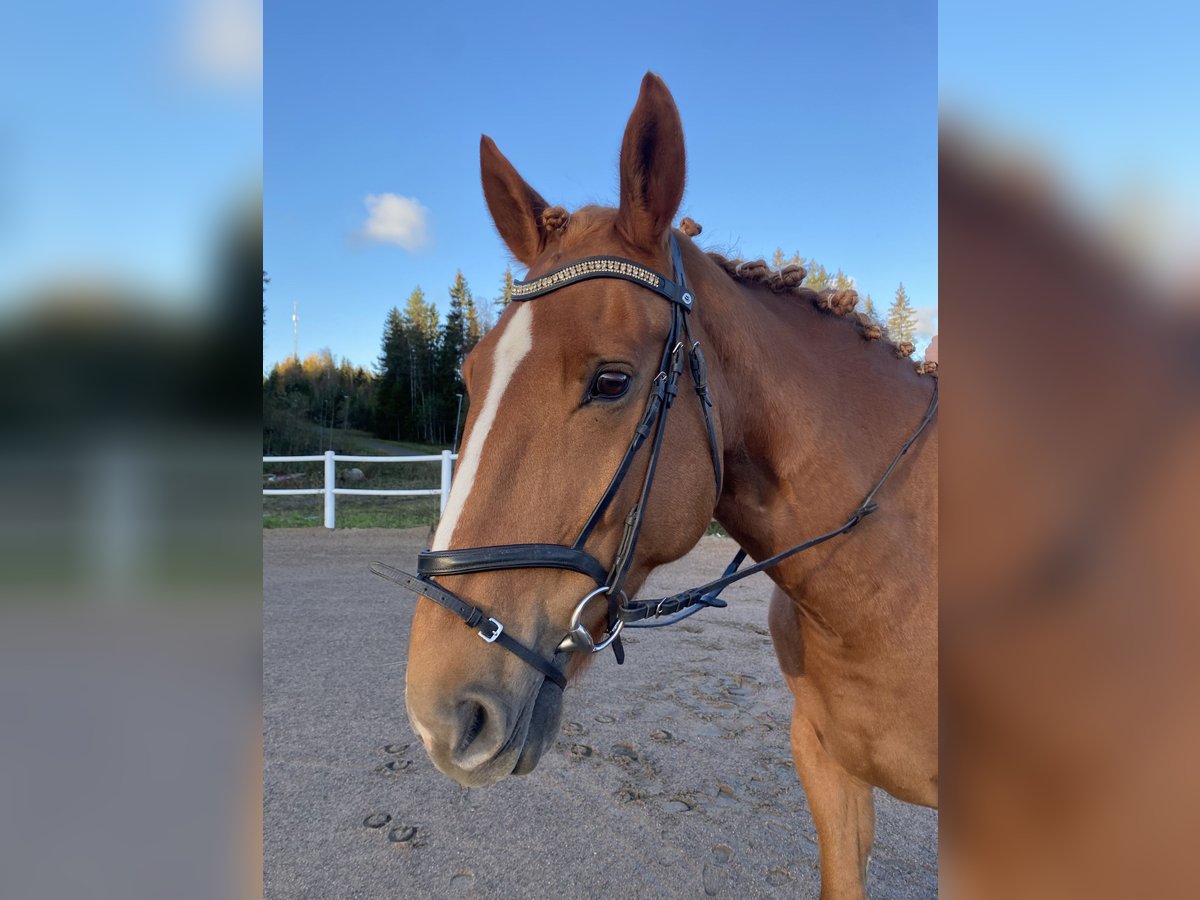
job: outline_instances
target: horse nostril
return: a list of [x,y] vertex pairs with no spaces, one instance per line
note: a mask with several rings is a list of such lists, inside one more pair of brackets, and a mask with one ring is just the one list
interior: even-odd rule
[[487,712],[481,704],[471,702],[466,705],[469,711],[467,721],[459,743],[459,753],[465,751],[475,740],[483,730],[487,717]]
[[502,746],[507,737],[501,715],[484,703],[472,700],[462,703],[459,707],[460,736],[453,753],[455,763],[465,769],[475,768],[492,759]]

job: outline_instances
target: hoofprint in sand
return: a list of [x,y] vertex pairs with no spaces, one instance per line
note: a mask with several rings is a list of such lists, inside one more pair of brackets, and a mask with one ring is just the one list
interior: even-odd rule
[[[404,675],[413,598],[368,572],[370,560],[410,565],[429,539],[427,530],[265,530],[264,535],[264,720],[265,734],[264,873],[266,897],[652,897],[816,897],[819,887],[815,833],[789,749],[790,696],[777,667],[766,625],[770,582],[760,574],[725,591],[729,609],[707,611],[670,628],[627,633],[624,667],[604,653],[567,692],[560,737],[533,773],[483,789],[462,789],[434,769],[404,716]],[[937,893],[937,812],[902,804],[877,791],[878,821],[868,889],[875,898],[926,898]],[[717,576],[737,548],[728,538],[705,537],[688,556],[653,573],[642,593],[664,595]]]

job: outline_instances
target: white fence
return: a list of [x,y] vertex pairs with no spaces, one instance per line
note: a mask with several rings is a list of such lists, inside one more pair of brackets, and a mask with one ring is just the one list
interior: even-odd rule
[[[307,462],[324,461],[324,488],[286,489],[263,488],[263,496],[278,495],[324,495],[324,526],[329,529],[335,529],[336,495],[419,496],[440,495],[440,511],[444,512],[448,501],[454,461],[458,459],[458,454],[445,450],[439,455],[393,456],[372,456],[340,455],[328,450],[321,455],[281,456],[263,456],[263,463],[284,462]],[[336,462],[406,463],[421,462],[441,462],[441,479],[439,488],[423,489],[375,489],[341,488],[336,486]]]

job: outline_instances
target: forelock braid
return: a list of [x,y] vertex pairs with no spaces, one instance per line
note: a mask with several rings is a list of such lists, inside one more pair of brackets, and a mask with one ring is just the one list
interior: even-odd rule
[[541,224],[544,230],[550,233],[554,233],[563,230],[569,221],[570,215],[562,206],[551,206],[544,209],[541,216]]

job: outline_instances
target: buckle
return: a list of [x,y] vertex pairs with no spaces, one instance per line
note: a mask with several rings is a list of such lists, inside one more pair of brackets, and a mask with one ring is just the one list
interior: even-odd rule
[[487,643],[494,643],[504,630],[503,624],[493,617],[489,617],[487,621],[494,625],[495,629],[490,636],[481,629],[476,633]]
[[[678,611],[681,607],[679,594],[661,598],[655,606],[654,618],[659,618],[663,616]],[[663,607],[669,603],[674,603],[674,608],[667,610]]]

